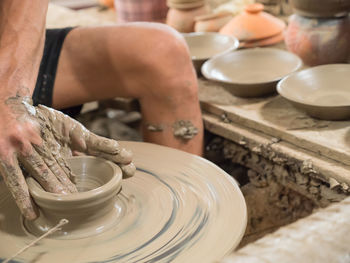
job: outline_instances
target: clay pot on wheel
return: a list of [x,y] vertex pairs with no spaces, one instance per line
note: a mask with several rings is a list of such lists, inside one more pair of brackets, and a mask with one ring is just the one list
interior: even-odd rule
[[81,238],[94,235],[106,230],[113,225],[118,215],[118,211],[115,207],[116,197],[121,190],[122,178],[122,173],[119,167],[113,163],[96,157],[86,156],[74,157],[67,160],[70,167],[76,176],[76,184],[79,192],[67,195],[57,194],[47,192],[31,177],[27,177],[27,183],[32,197],[40,209],[40,217],[34,221],[24,221],[25,228],[32,234],[38,236],[44,234],[47,229],[51,228],[55,225],[63,218],[68,219],[70,223],[64,228],[65,232],[59,231],[54,235],[61,236],[69,236],[72,238]]
[[293,8],[296,13],[304,16],[311,17],[337,17],[346,16],[350,11],[350,0],[321,0],[323,1],[317,0],[290,0]]
[[339,18],[323,19],[308,18],[297,15],[292,15],[285,36],[285,42],[288,50],[296,54],[303,59],[304,63],[312,66],[324,64],[339,63],[343,63],[348,61],[350,53],[350,17]]
[[195,17],[202,15],[207,14],[209,11],[207,6],[202,6],[202,7],[191,9],[178,9],[170,8],[168,12],[167,17],[166,23],[180,32],[185,33],[189,33],[194,31],[195,19]]

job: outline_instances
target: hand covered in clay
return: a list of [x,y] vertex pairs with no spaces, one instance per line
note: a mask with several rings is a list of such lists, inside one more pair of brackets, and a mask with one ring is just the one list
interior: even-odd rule
[[135,167],[132,162],[132,153],[120,147],[116,141],[98,136],[87,130],[83,125],[60,112],[44,106],[31,106],[30,99],[15,97],[8,101],[5,109],[6,113],[0,114],[0,126],[2,126],[2,130],[0,138],[0,173],[3,177],[17,204],[23,215],[29,220],[37,218],[37,212],[30,196],[21,168],[22,166],[29,175],[34,177],[46,191],[65,194],[77,192],[74,182],[74,176],[66,163],[65,158],[71,156],[74,151],[107,159],[116,163],[121,167],[124,177],[129,177],[133,175],[135,171]]

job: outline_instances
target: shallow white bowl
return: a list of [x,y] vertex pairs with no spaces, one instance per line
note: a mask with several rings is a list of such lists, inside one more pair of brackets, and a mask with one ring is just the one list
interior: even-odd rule
[[236,38],[229,36],[211,32],[200,32],[194,33],[183,34],[186,42],[189,48],[192,60],[196,70],[199,74],[202,66],[205,61],[215,56],[219,55],[235,50],[239,47],[239,42]]
[[290,75],[279,82],[277,88],[278,93],[283,97],[290,101],[293,105],[314,117],[329,120],[337,120],[350,119],[350,64],[329,64],[310,68]]
[[227,53],[213,58],[204,63],[202,70],[202,74],[208,79],[222,83],[224,87],[237,96],[244,97],[256,97],[266,95],[275,92],[277,82],[287,75],[298,70],[302,66],[302,62],[300,58],[292,53],[278,49],[270,48],[254,48]]

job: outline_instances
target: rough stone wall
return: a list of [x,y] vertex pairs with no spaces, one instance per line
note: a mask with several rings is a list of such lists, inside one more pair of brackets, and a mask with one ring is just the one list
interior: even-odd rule
[[256,173],[256,179],[262,183],[272,181],[276,182],[291,189],[312,200],[319,206],[324,207],[333,202],[338,202],[344,199],[349,193],[349,186],[330,181],[326,183],[319,174],[313,168],[312,160],[305,160],[301,162],[272,150],[271,146],[279,141],[273,141],[268,145],[260,145],[256,146],[251,149],[246,146],[247,142],[243,139],[237,144],[228,140],[218,137],[214,137],[211,141],[207,143],[206,149],[208,158],[219,164],[223,162],[227,162],[241,165],[250,169]]
[[210,160],[217,164],[234,177],[241,185],[241,189],[245,197],[248,208],[248,224],[245,236],[240,246],[243,246],[258,239],[267,234],[276,230],[280,227],[291,223],[312,213],[315,209],[326,206],[332,202],[337,202],[345,198],[348,193],[343,189],[337,185],[333,186],[318,179],[312,167],[312,162],[296,163],[287,157],[278,155],[271,150],[268,145],[256,147],[251,150],[245,147],[244,140],[240,145],[218,136],[211,135],[206,144],[206,157]]

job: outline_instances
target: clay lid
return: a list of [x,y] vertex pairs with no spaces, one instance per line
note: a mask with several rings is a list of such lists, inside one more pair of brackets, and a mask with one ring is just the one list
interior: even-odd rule
[[220,30],[220,33],[228,35],[233,35],[241,41],[248,41],[266,38],[276,35],[282,32],[286,25],[283,21],[263,11],[264,5],[259,3],[255,3],[247,6],[245,11],[235,17],[227,24]]
[[244,41],[240,42],[240,47],[243,48],[261,47],[266,46],[273,45],[283,41],[284,40],[284,36],[283,32],[282,32],[278,34],[267,38],[255,40],[249,41]]

